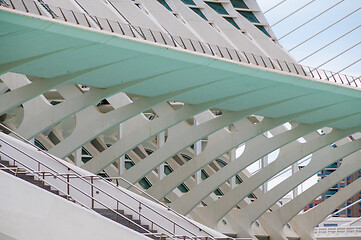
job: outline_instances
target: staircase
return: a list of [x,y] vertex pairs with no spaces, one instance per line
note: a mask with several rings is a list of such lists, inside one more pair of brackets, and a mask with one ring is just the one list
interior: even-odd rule
[[[132,215],[125,214],[123,210],[115,210],[100,208],[94,208],[93,210],[99,214],[114,221],[127,227],[140,233],[144,234],[153,239],[157,239],[161,240],[166,238],[161,236],[160,234],[157,235],[157,230],[151,230],[148,225],[142,225],[140,220],[133,219]],[[41,188],[52,193],[68,200],[75,203],[77,202],[69,196],[62,193],[58,190],[45,183],[42,179],[39,179],[24,169],[12,164],[8,161],[4,160],[0,160],[0,170],[6,172],[24,180]],[[149,232],[154,233],[149,235]],[[120,215],[124,217],[120,217]]]
[[145,192],[121,177],[115,178],[126,182],[148,197],[143,197],[128,190],[122,188],[99,176],[93,174],[64,161],[59,159],[40,149],[20,136],[9,128],[0,123],[0,126],[17,136],[20,140],[14,138],[6,134],[0,132],[0,169],[6,172],[31,183],[50,192],[110,219],[149,238],[154,239],[213,240],[229,240],[233,239],[211,230],[201,224],[194,222],[174,211]]

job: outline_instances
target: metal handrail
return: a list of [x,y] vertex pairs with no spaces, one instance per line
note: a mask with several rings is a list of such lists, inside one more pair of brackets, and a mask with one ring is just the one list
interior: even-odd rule
[[[94,209],[90,208],[84,204],[77,200],[73,198],[67,193],[66,193],[49,182],[45,180],[45,175],[46,177],[45,173],[50,174],[46,176],[50,176],[56,177],[60,176],[51,172],[39,171],[35,171],[30,168],[22,163],[16,160],[15,158],[0,150],[0,153],[11,159],[14,163],[15,166],[15,162],[26,168],[28,172],[32,174],[43,181],[44,182],[66,196],[68,201],[69,199],[74,200],[75,202],[88,209],[92,210]],[[75,186],[70,183],[70,182],[66,181],[61,178],[56,178],[59,179],[68,186],[69,190],[70,186],[87,197],[96,202],[107,209],[110,210],[118,215],[124,219],[134,224],[141,229],[147,232],[148,233],[152,233],[152,232],[143,227],[139,224],[132,220],[120,214],[94,198]],[[50,170],[52,169],[48,167],[40,162],[36,161],[39,163],[43,166],[49,168]],[[9,144],[5,142],[0,139],[0,141],[4,142],[10,146]],[[3,166],[8,169],[5,165],[1,164]],[[17,172],[12,172],[16,174],[17,176]],[[41,175],[42,172],[44,175]]]
[[[117,21],[110,20],[70,10],[55,6],[46,5],[46,8],[42,3],[39,7],[35,1],[29,0],[9,0],[10,6],[3,5],[3,7],[11,8],[22,11],[24,10],[16,8],[13,2],[17,1],[25,7],[25,12],[44,16],[40,8],[44,8],[49,13],[53,19],[61,20],[66,22],[91,28],[95,28],[90,23],[89,18],[96,22],[100,29],[122,37],[126,36],[132,38],[139,38],[143,40],[154,42],[160,44],[191,51],[219,58],[230,60],[236,62],[241,62],[290,73],[300,75],[319,80],[324,80],[350,86],[361,87],[361,79],[348,75],[333,72],[289,62],[244,52],[229,48],[198,41],[173,35],[159,31],[138,27],[128,24],[124,24]],[[138,34],[137,36],[134,32],[134,29]],[[31,8],[32,4],[36,6]],[[146,33],[150,32],[148,37]],[[246,61],[242,60],[243,57]]]
[[[0,123],[0,126],[12,133],[23,141],[29,144],[39,151],[43,153],[47,156],[61,164],[63,166],[69,169],[69,171],[72,171],[73,175],[87,183],[89,185],[103,193],[107,196],[114,200],[118,202],[130,210],[138,215],[143,217],[156,226],[157,226],[167,232],[173,234],[166,229],[165,229],[160,225],[151,220],[128,206],[119,201],[112,196],[105,192],[103,190],[91,183],[89,183],[87,179],[60,161],[56,158],[45,151],[39,148],[32,143],[15,132],[11,129],[4,125],[5,124]],[[152,207],[148,206],[124,191],[104,179],[101,179],[107,184],[115,188],[135,201],[142,205],[146,207],[153,212],[157,214],[181,229],[189,233],[195,237],[197,236],[185,228],[155,210]],[[57,173],[58,176],[60,176],[58,172],[45,165],[37,160],[31,156],[18,149],[10,144],[2,141],[12,147],[16,150],[23,154],[52,171]],[[202,229],[199,229],[210,236],[208,237],[215,240],[216,238],[206,231]],[[193,223],[183,216],[182,219],[186,220],[189,223],[198,228],[200,227]],[[177,217],[181,215],[172,210],[172,212],[177,214]],[[91,200],[96,200],[95,198]],[[167,207],[168,211],[170,209]],[[96,175],[93,176],[96,177]],[[92,196],[87,196],[90,197]]]
[[[314,234],[318,236],[320,236],[324,235],[328,236],[331,234],[352,234],[352,233],[358,236],[361,236],[361,226],[352,226],[354,227],[346,226],[339,226],[337,227],[318,227],[314,228]],[[346,235],[348,236],[350,235]]]

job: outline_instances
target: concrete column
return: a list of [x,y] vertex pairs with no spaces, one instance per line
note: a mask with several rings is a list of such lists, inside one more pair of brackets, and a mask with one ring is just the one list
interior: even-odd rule
[[[268,164],[268,155],[265,155],[261,160],[261,169],[265,168]],[[262,189],[265,194],[268,190],[268,183],[266,182],[262,185]],[[265,135],[267,138],[270,137],[270,133],[269,132],[265,132]]]
[[[200,140],[194,143],[194,150],[195,156],[197,156],[201,153],[202,149],[202,141]],[[197,185],[201,183],[202,179],[201,178],[201,169],[197,171],[195,175],[196,183]],[[194,117],[194,124],[195,126],[199,125],[199,123]]]
[[[298,170],[298,162],[297,162],[293,164],[292,167],[292,175],[294,175]],[[298,185],[297,187],[293,189],[293,198],[297,197],[298,193]]]
[[[165,141],[165,131],[164,131],[158,134],[158,148],[160,148],[164,145]],[[164,161],[159,167],[158,172],[159,179],[162,180],[165,176],[164,169],[165,165]]]
[[[125,165],[124,167],[125,161],[125,157],[123,154],[118,160],[118,173],[120,177],[124,172],[126,170],[124,169]],[[118,140],[121,140],[123,136],[123,124],[119,124],[118,129]]]
[[75,160],[74,162],[76,166],[81,166],[82,164],[82,147],[78,148],[75,152],[75,155],[74,160]]
[[[233,148],[229,153],[230,157],[230,161],[234,161],[236,158],[236,148]],[[233,176],[230,180],[230,185],[231,189],[235,188],[236,184],[236,176]]]

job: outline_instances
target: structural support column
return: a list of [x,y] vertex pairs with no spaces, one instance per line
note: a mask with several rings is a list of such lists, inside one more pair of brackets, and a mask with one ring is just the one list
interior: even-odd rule
[[[125,162],[125,156],[121,156],[118,160],[118,173],[120,177],[124,172]],[[118,129],[118,141],[122,139],[123,135],[123,124],[119,124]]]
[[[165,141],[165,131],[164,131],[158,134],[158,148],[160,148],[164,145]],[[164,178],[165,174],[164,169],[165,171],[164,167],[165,169],[165,164],[164,162],[159,166],[158,173],[159,179],[162,180]]]
[[82,164],[82,147],[78,148],[75,152],[75,162],[74,162],[76,166],[80,167]]
[[[230,160],[231,162],[235,160],[236,158],[236,148],[234,148],[229,152],[230,158]],[[230,180],[230,185],[231,189],[235,188],[236,184],[236,176],[233,176]]]
[[[268,164],[268,155],[265,155],[261,160],[261,170],[265,168]],[[268,184],[269,183],[265,182],[262,187],[263,192],[266,193],[268,190]],[[269,132],[265,132],[265,135],[267,138],[270,137],[270,133]]]
[[[201,153],[202,149],[202,141],[200,140],[194,143],[194,152],[195,154],[193,155],[197,156]],[[195,175],[196,184],[198,185],[200,184],[202,179],[201,178],[201,169],[197,171]],[[199,124],[199,123],[195,117],[194,118],[194,126],[200,125]]]
[[[298,169],[298,162],[297,162],[293,164],[292,167],[292,175],[293,175],[298,171],[297,167]],[[297,197],[298,195],[298,186],[294,188],[292,192],[293,192],[293,198]]]

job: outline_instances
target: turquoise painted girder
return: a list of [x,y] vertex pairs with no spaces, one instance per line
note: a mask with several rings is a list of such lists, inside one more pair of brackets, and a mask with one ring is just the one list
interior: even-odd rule
[[19,66],[14,67],[11,71],[44,78],[49,78],[93,68],[104,66],[74,79],[75,83],[101,88],[110,87],[120,84],[152,76],[157,76],[124,90],[128,93],[152,97],[203,84],[205,85],[172,99],[192,104],[198,104],[237,94],[244,93],[238,97],[214,107],[225,110],[238,111],[276,102],[277,106],[253,113],[270,117],[279,117],[317,107],[321,109],[293,120],[306,123],[314,123],[340,117],[349,117],[345,120],[334,123],[328,127],[346,128],[358,125],[361,121],[360,116],[350,117],[351,114],[361,113],[361,93],[359,89],[318,81],[302,76],[240,63],[236,63],[170,47],[166,47],[140,40],[122,38],[103,31],[88,29],[62,22],[58,22],[44,17],[31,17],[5,10],[0,10],[0,64],[6,64],[37,56],[44,55]]

